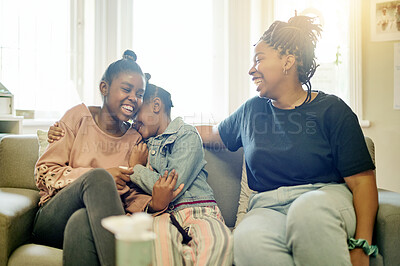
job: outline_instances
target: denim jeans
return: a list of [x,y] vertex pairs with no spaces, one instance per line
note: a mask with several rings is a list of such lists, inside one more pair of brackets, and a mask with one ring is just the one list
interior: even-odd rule
[[101,219],[109,216],[125,214],[115,183],[111,175],[105,169],[95,169],[86,173],[66,187],[64,188],[43,206],[39,210],[36,216],[33,232],[33,238],[35,243],[47,245],[59,248],[63,248],[64,265],[115,265],[115,242],[113,234],[102,227],[101,223]]
[[234,261],[236,266],[245,265],[305,265],[309,266],[318,265],[351,265],[347,243],[347,239],[355,234],[356,220],[352,194],[345,184],[314,184],[289,187],[283,187],[270,191],[252,194],[249,203],[248,212],[242,221],[234,231]]

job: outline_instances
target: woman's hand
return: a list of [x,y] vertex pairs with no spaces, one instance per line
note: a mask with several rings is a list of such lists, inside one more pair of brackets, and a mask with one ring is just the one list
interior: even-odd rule
[[132,175],[134,171],[132,170],[134,169],[128,168],[115,167],[113,168],[106,169],[113,177],[117,187],[117,189],[121,189],[125,187],[126,186],[126,182],[129,182],[130,180],[130,175]]
[[174,188],[177,182],[178,175],[174,169],[168,175],[168,171],[165,171],[163,175],[157,180],[153,187],[152,195],[152,199],[149,205],[150,211],[157,212],[155,211],[160,211],[166,208],[171,201],[183,190],[184,184],[181,184],[175,191]]
[[136,165],[136,164],[140,164],[144,166],[146,166],[147,163],[148,153],[147,145],[145,143],[141,142],[140,143],[134,146],[131,152],[130,158],[129,161],[129,166],[132,167]]
[[48,137],[47,141],[50,143],[54,143],[53,142],[58,140],[63,137],[65,133],[63,129],[60,127],[58,122],[55,122],[49,129],[48,133]]

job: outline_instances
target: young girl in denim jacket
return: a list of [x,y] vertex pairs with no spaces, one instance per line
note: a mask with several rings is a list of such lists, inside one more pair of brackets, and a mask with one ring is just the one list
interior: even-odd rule
[[[203,146],[199,134],[194,127],[183,122],[182,118],[178,117],[171,121],[170,114],[172,105],[171,96],[166,90],[151,84],[147,84],[142,106],[137,116],[136,127],[138,131],[146,141],[146,144],[140,144],[134,148],[130,160],[134,172],[131,176],[131,180],[148,194],[153,194],[153,198],[148,205],[148,212],[159,212],[165,210],[162,214],[155,217],[153,227],[156,236],[154,265],[231,265],[233,257],[231,235],[230,231],[224,223],[223,218],[214,198],[212,189],[206,181],[207,173],[204,168],[205,164]],[[184,188],[172,201],[156,201],[156,199],[169,197],[155,197],[158,191],[153,189],[154,185],[164,181],[166,175],[159,177],[166,171],[176,171],[178,178],[175,188]],[[146,167],[145,158],[150,167]],[[181,244],[186,240],[187,244]],[[184,235],[189,236],[187,240]],[[137,162],[142,160],[142,164]]]

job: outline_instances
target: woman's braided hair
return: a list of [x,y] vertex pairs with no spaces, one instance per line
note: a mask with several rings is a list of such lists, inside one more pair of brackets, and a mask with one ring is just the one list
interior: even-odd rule
[[286,55],[290,54],[295,56],[297,63],[297,69],[299,80],[302,85],[306,85],[308,94],[307,97],[306,102],[310,101],[311,97],[311,84],[310,79],[314,74],[318,65],[316,64],[315,49],[317,40],[321,33],[321,26],[313,23],[315,19],[305,16],[295,16],[290,18],[288,22],[275,21],[264,33],[260,39],[276,50],[282,55]]

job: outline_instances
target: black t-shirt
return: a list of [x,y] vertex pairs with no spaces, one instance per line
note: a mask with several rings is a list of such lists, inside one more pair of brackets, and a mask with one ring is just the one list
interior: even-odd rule
[[266,191],[275,189],[282,186],[289,186],[320,183],[344,183],[344,178],[371,169],[375,168],[367,148],[357,117],[347,105],[338,97],[319,92],[314,100],[295,109],[285,110],[274,107],[269,99],[257,97],[248,100],[234,113],[219,124],[219,133],[225,145],[229,150],[234,151],[243,146],[244,150],[248,182],[250,188],[257,191]]

